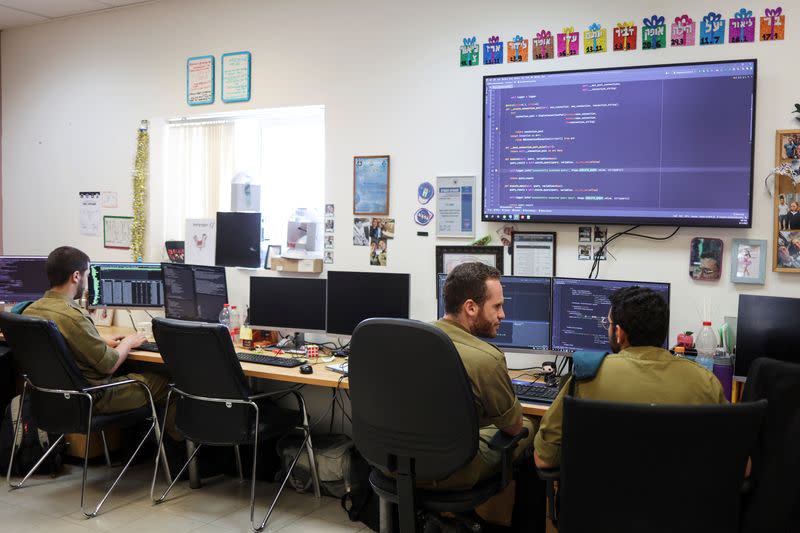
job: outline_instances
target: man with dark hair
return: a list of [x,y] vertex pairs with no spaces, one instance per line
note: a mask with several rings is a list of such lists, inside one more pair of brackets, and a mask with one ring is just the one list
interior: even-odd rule
[[477,455],[469,464],[445,480],[436,483],[439,488],[456,489],[473,487],[478,481],[499,472],[499,455],[486,445],[498,430],[514,436],[527,426],[530,435],[521,441],[515,451],[515,457],[530,449],[535,427],[532,421],[522,416],[522,408],[513,390],[503,352],[478,337],[491,338],[496,336],[501,322],[505,316],[503,310],[503,293],[498,269],[476,262],[460,264],[452,270],[446,279],[443,290],[445,316],[433,324],[444,331],[452,340],[461,358],[472,385],[475,404],[478,413],[481,438]]
[[[659,294],[649,289],[638,287],[627,287],[616,291],[610,296],[611,306],[608,316],[603,321],[607,323],[609,340],[613,354],[605,357],[592,377],[574,382],[573,396],[579,398],[634,403],[663,404],[712,404],[727,403],[721,385],[713,374],[703,367],[685,358],[676,357],[661,347],[668,334],[669,316],[668,305]],[[560,463],[563,409],[563,397],[573,385],[571,377],[544,416],[534,442],[536,465],[541,468],[554,467]]]
[[[64,246],[53,250],[47,258],[46,267],[50,288],[43,297],[27,307],[22,314],[53,320],[73,353],[78,368],[91,386],[127,379],[135,379],[145,382],[151,390],[154,401],[162,401],[167,395],[168,379],[155,373],[131,374],[119,376],[112,375],[126,359],[130,351],[136,348],[147,339],[140,333],[114,337],[100,335],[91,319],[81,309],[75,301],[80,298],[86,290],[89,273],[89,258],[84,252],[72,247]],[[94,401],[94,411],[99,414],[110,413],[134,409],[147,405],[148,399],[144,390],[139,385],[129,384],[105,391]],[[174,429],[174,424],[168,424],[167,430],[174,439],[183,439]]]

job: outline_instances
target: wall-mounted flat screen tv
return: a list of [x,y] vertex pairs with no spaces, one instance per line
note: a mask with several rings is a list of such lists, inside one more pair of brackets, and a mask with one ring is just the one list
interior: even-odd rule
[[483,91],[483,221],[507,221],[665,225],[750,228],[751,224],[756,77],[756,59],[744,60],[485,76]]

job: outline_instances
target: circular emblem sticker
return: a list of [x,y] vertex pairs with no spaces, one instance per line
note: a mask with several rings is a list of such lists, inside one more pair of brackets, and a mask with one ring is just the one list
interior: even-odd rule
[[422,226],[426,226],[430,223],[434,216],[433,212],[426,208],[421,208],[416,211],[414,215],[414,219],[415,223]]
[[419,185],[418,190],[418,200],[422,205],[426,204],[430,202],[434,195],[434,189],[433,185],[429,182],[424,182]]

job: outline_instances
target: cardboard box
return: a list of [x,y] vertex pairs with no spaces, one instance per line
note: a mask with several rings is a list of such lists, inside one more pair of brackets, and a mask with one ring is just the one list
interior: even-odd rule
[[292,259],[280,257],[273,257],[271,260],[271,269],[281,272],[321,273],[323,269],[323,259]]

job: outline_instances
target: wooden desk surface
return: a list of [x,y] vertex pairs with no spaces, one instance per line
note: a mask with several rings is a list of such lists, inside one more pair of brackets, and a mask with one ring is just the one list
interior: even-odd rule
[[[338,387],[349,390],[349,382],[346,378],[339,383],[341,375],[324,367],[328,364],[341,363],[345,359],[337,358],[332,362],[327,363],[308,361],[314,368],[313,374],[301,374],[298,367],[289,368],[243,362],[241,363],[245,376],[301,384],[313,385],[332,388]],[[156,353],[137,350],[132,350],[128,357],[129,360],[153,363],[164,364],[160,354]],[[522,403],[523,413],[536,416],[542,416],[547,410],[549,406],[545,404],[538,404]],[[103,335],[126,335],[132,333],[133,329],[118,326],[106,327],[101,326],[97,328]],[[516,377],[520,372],[511,371],[511,376]],[[237,347],[237,351],[245,351],[241,347]]]

